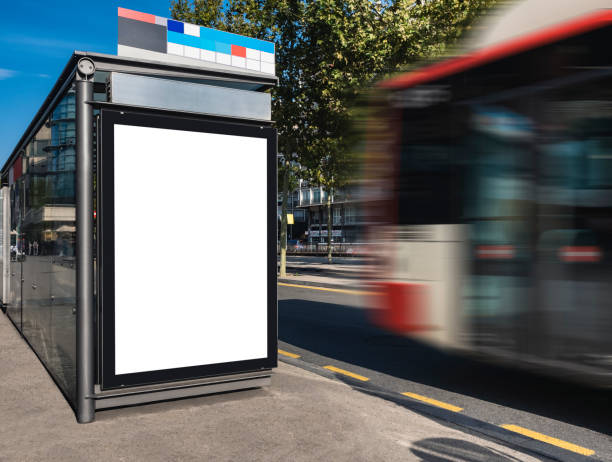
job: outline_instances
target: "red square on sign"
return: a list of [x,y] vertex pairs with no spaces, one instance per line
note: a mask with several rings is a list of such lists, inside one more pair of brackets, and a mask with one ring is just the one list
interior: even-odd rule
[[231,55],[234,56],[246,58],[246,48],[241,46],[233,45],[231,45]]
[[156,19],[154,15],[149,14],[127,9],[118,6],[118,16],[121,17],[131,19],[148,23],[154,24],[156,23]]

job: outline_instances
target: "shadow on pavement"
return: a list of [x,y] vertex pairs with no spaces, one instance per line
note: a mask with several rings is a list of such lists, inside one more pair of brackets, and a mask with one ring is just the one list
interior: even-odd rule
[[371,325],[364,309],[342,305],[295,299],[279,300],[279,339],[292,345],[314,353],[399,378],[431,386],[580,426],[605,434],[612,434],[611,403],[611,392],[492,364],[483,363],[444,352],[407,338],[390,334]]
[[510,456],[501,453],[493,449],[484,447],[467,441],[451,438],[429,438],[418,441],[412,445],[410,451],[424,462],[447,462],[451,461],[472,462],[520,462],[520,460]]

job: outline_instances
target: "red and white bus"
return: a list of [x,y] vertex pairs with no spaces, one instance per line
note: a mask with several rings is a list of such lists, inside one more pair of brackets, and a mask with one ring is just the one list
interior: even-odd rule
[[377,324],[397,333],[413,336],[438,347],[461,350],[562,371],[612,384],[612,45],[612,1],[589,0],[548,2],[529,0],[513,5],[486,18],[458,55],[381,82],[385,96],[371,120],[364,194],[373,198],[369,215],[379,223],[369,229],[369,240],[379,245],[378,295],[371,316]]

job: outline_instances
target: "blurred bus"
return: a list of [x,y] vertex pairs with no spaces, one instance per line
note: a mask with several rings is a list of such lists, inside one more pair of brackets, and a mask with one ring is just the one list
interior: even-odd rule
[[372,110],[365,184],[371,198],[369,216],[378,223],[368,230],[370,242],[379,245],[378,292],[371,312],[373,321],[388,330],[418,338],[436,346],[474,353],[612,384],[612,46],[612,1],[534,0],[516,3],[484,20],[457,56],[381,82],[384,97]]

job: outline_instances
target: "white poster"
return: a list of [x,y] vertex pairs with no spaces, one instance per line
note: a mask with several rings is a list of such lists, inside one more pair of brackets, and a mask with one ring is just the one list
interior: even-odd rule
[[122,125],[114,125],[115,261],[115,375],[263,358],[267,355],[267,139]]

